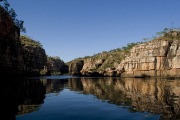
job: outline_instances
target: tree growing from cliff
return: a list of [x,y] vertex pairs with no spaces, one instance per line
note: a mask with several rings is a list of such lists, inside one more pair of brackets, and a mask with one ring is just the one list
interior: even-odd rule
[[171,40],[179,40],[180,38],[180,29],[178,28],[165,28],[163,31],[157,32],[157,35],[164,38],[164,39]]
[[6,0],[0,0],[0,4],[9,14],[12,18],[16,26],[20,28],[21,32],[25,32],[24,33],[26,32],[26,28],[24,26],[24,21],[20,20],[16,18],[17,16],[17,15],[14,9],[10,7],[10,5],[8,1]]

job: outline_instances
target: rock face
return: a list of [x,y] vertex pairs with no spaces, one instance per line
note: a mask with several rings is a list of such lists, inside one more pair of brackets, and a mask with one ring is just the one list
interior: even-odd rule
[[22,64],[20,63],[23,63],[22,54],[21,44],[19,38],[20,32],[19,28],[18,28],[15,26],[13,21],[10,15],[0,6],[0,71],[1,75],[10,74],[8,75],[15,74],[16,74],[22,70]]
[[[166,36],[162,36],[156,39],[149,42],[138,44],[134,46],[126,52],[124,49],[124,51],[112,52],[108,52],[105,56],[104,58],[102,53],[98,55],[83,59],[84,63],[83,67],[82,68],[79,72],[83,75],[88,76],[111,76],[132,77],[170,77],[168,78],[175,77],[180,77],[180,32],[178,31],[171,31],[170,33],[166,33]],[[73,71],[72,68],[71,71]]]
[[20,30],[15,24],[12,18],[6,10],[0,6],[0,75],[7,76],[7,77],[20,76],[24,75],[37,74],[39,73],[41,69],[43,69],[47,62],[47,57],[45,51],[42,47],[39,42],[35,42],[27,38],[21,36],[21,40],[20,37]]
[[33,40],[26,36],[22,36],[20,37],[23,51],[24,67],[24,73],[28,75],[39,75],[40,71],[43,70],[45,65],[46,65],[47,61],[47,57],[46,53],[41,44],[37,41]]
[[72,75],[81,75],[81,72],[80,72],[84,64],[84,61],[82,60],[78,60],[74,62],[69,65],[69,74]]
[[51,74],[57,74],[55,75],[60,74],[68,73],[68,65],[65,64],[63,60],[62,60],[58,57],[55,56],[55,57],[48,56],[47,63],[47,69],[50,75]]
[[[81,75],[86,76],[115,76],[116,74],[115,68],[125,56],[124,52],[119,52],[122,50],[118,50],[116,49],[114,50],[109,52],[105,52],[99,53],[95,55],[90,57],[82,58],[81,61],[83,61],[83,65],[81,69],[78,69],[80,70],[75,72],[79,72]],[[74,69],[75,68],[76,62],[78,60],[73,60],[75,61],[72,61],[70,65],[74,65]],[[73,72],[73,71],[72,67],[69,67],[69,71]]]
[[[90,59],[85,59],[84,62],[84,66],[83,66],[81,71],[79,71],[83,74],[81,75],[90,76],[114,76],[116,73],[117,72],[113,70],[115,70],[115,66],[117,63],[115,61],[111,60],[107,60],[102,58],[94,59],[88,58]],[[109,63],[111,64],[108,64]],[[105,66],[106,65],[108,66]]]
[[130,55],[123,60],[121,62],[117,67],[116,70],[120,73],[122,77],[144,77],[148,76],[155,77],[153,76],[162,77],[180,77],[180,40],[155,40],[150,42],[138,45],[134,47],[130,50]]

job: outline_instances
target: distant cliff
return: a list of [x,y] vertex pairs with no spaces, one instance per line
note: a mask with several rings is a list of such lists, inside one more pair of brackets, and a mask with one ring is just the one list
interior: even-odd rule
[[[69,63],[71,67],[76,61],[77,64],[78,60],[84,61],[83,62],[82,69],[78,71],[76,69],[76,73],[87,76],[111,76],[132,77],[180,77],[180,31],[168,30],[170,31],[165,32],[159,37],[151,41],[142,43],[134,44],[130,44],[130,46],[123,49],[116,49],[112,51],[99,53],[99,54],[92,56],[71,61],[72,62]],[[69,72],[73,75],[73,69],[72,70],[70,66]],[[75,64],[74,68],[76,68]]]
[[[40,75],[42,72],[44,76],[45,75],[47,71],[51,71],[52,67],[49,67],[50,61],[47,60],[47,57],[46,52],[39,41],[34,40],[27,36],[24,36],[20,35],[20,28],[18,27],[17,26],[13,20],[12,16],[2,7],[0,5],[0,73],[1,75],[10,77],[17,76],[29,76]],[[57,71],[60,72],[68,71],[66,66],[62,66],[62,64],[63,63],[55,61],[56,62],[53,61],[53,71],[55,71],[55,67],[57,66],[61,66],[61,71]]]
[[48,56],[47,59],[47,64],[46,68],[48,73],[52,75],[55,74],[53,75],[58,75],[66,73],[68,73],[68,65],[64,64],[66,63],[58,57],[57,56],[53,57],[52,56]]

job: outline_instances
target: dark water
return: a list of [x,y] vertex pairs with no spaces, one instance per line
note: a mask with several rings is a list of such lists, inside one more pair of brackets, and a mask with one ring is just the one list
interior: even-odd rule
[[87,78],[83,78],[64,76],[53,76],[49,77],[35,78],[27,80],[19,80],[10,84],[6,84],[2,86],[1,90],[3,98],[3,102],[0,103],[4,105],[2,114],[6,114],[6,120],[10,119],[19,120],[180,120],[180,80],[151,79],[127,78]]

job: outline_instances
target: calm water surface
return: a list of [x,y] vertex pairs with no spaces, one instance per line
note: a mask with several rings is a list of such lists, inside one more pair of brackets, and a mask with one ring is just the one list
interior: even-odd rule
[[26,80],[22,80],[16,85],[18,89],[16,95],[17,105],[13,107],[17,111],[15,115],[15,120],[180,120],[180,80],[151,79],[128,78],[124,79],[116,78],[85,78],[58,76],[47,77],[37,78]]

